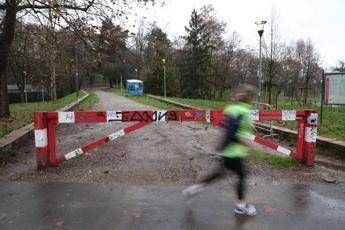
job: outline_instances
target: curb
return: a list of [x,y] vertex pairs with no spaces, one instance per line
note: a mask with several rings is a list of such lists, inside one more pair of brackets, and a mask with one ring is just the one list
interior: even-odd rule
[[[34,123],[30,123],[18,129],[14,130],[0,139],[0,154],[4,152],[8,151],[16,146],[19,146],[22,141],[24,141],[33,136]],[[64,107],[56,111],[67,111],[71,109],[79,104],[86,99],[89,95],[88,93],[83,90],[81,91],[87,94],[77,100]]]
[[158,96],[151,95],[149,94],[144,95],[150,98],[155,99],[160,101],[165,102],[169,104],[175,105],[181,107],[185,109],[191,109],[202,110],[202,108],[195,107],[190,105],[184,104],[169,100],[170,99],[165,99]]

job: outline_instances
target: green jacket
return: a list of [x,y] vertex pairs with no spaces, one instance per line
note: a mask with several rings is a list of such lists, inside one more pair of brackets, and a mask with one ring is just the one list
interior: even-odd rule
[[244,138],[252,132],[252,128],[251,121],[249,116],[251,105],[244,103],[235,103],[237,104],[228,105],[224,110],[224,114],[226,117],[226,133],[223,144],[221,150],[223,156],[231,158],[237,158],[246,157],[248,154],[248,149],[246,146],[239,144],[239,140]]

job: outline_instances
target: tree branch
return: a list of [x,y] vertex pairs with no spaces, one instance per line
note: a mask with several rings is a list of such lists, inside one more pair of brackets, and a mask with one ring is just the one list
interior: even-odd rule
[[[90,7],[94,4],[95,0],[90,0],[86,6],[75,6],[67,4],[56,4],[52,6],[51,5],[42,3],[42,5],[37,5],[28,3],[28,4],[21,5],[17,7],[17,11],[19,11],[30,8],[33,9],[48,9],[61,8],[75,10],[80,11],[84,11],[84,12],[88,11]],[[0,8],[1,10],[1,5]]]
[[7,6],[3,4],[1,5],[0,6],[0,10],[6,10],[7,8]]

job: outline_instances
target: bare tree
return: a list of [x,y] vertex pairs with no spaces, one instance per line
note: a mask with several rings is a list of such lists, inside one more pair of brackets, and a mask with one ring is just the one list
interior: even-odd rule
[[[0,22],[0,117],[7,117],[10,115],[7,91],[7,72],[10,48],[14,38],[16,20],[18,15],[22,14],[39,15],[45,18],[49,18],[49,11],[52,11],[61,17],[61,22],[60,26],[67,24],[73,29],[75,29],[75,25],[70,22],[78,18],[84,20],[91,19],[93,17],[112,15],[121,16],[125,13],[123,9],[130,4],[125,0],[113,0],[105,2],[101,0],[82,0],[78,1],[66,0],[0,0],[0,13],[5,15]],[[131,2],[147,3],[149,0],[133,0],[132,0]],[[155,0],[150,0],[151,3]]]
[[274,9],[273,9],[271,17],[268,39],[268,43],[264,42],[263,46],[265,51],[264,59],[265,77],[266,81],[265,82],[266,96],[268,93],[268,104],[272,104],[272,88],[275,83],[275,79],[278,75],[280,70],[280,64],[281,64],[284,45],[280,41],[280,37],[278,29],[278,24]]

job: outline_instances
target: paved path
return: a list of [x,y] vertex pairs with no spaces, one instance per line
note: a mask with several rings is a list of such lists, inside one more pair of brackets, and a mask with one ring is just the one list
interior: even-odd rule
[[0,229],[129,229],[148,229],[152,230],[171,229],[199,229],[234,229],[252,230],[259,229],[271,230],[282,229],[297,230],[304,229],[323,230],[327,229],[338,230],[343,230],[345,225],[345,207],[344,196],[345,186],[301,185],[259,186],[253,189],[253,197],[258,209],[258,215],[254,217],[238,217],[232,212],[233,202],[231,202],[232,192],[226,189],[218,187],[209,188],[193,199],[191,206],[185,203],[180,191],[183,187],[175,186],[137,186],[103,185],[64,183],[5,183],[0,183]]

